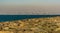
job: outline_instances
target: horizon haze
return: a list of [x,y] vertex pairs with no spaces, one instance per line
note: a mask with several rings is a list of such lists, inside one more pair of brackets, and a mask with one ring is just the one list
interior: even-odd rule
[[60,0],[0,0],[0,14],[7,15],[53,15],[60,14]]

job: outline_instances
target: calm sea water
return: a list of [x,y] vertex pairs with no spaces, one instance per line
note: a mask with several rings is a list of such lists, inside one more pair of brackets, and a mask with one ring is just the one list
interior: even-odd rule
[[0,15],[0,22],[6,21],[17,20],[25,19],[30,18],[38,18],[49,17],[60,16],[58,15]]

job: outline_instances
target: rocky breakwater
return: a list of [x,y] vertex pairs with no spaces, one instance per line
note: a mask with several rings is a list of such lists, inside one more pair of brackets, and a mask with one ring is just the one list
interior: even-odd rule
[[35,18],[29,19],[17,20],[12,21],[0,22],[0,33],[60,33],[60,16],[58,17],[53,17],[41,18]]

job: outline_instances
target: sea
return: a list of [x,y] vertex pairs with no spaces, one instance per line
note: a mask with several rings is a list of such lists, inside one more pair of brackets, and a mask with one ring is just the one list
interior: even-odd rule
[[34,18],[40,18],[51,17],[60,16],[60,15],[0,15],[0,22],[8,21],[17,20],[27,19]]

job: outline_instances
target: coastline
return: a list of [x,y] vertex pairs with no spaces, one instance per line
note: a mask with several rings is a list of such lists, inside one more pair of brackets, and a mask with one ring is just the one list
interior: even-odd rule
[[[59,27],[60,29],[60,23],[59,25],[60,21],[60,16],[56,16],[58,17],[54,17],[42,18],[36,18],[28,19],[18,20],[8,21],[4,22],[0,22],[0,33],[50,33],[50,32],[54,33],[60,31]],[[47,29],[47,27],[48,27],[48,28]],[[44,29],[44,30],[43,31],[43,29]]]

